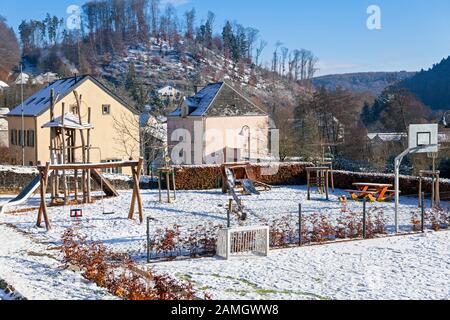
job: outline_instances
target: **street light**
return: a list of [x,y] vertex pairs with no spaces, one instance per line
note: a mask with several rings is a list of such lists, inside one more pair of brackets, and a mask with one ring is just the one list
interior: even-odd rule
[[238,134],[241,136],[245,136],[245,131],[248,131],[248,161],[252,160],[251,159],[251,130],[249,126],[247,125],[245,125],[242,129],[240,133]]
[[450,128],[450,111],[446,111],[448,112],[445,112],[443,116],[441,121],[442,125],[446,128]]

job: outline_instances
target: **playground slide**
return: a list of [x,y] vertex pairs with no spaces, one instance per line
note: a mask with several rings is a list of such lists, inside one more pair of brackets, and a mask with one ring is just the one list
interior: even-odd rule
[[0,205],[0,214],[2,214],[7,207],[10,207],[17,206],[27,201],[35,192],[39,187],[40,185],[40,180],[39,176],[36,176],[30,183],[28,186],[24,188],[18,196],[11,200],[5,203],[1,204]]
[[260,192],[256,190],[254,183],[250,180],[246,179],[245,180],[241,180],[242,185],[245,192],[249,194],[258,195],[260,195]]

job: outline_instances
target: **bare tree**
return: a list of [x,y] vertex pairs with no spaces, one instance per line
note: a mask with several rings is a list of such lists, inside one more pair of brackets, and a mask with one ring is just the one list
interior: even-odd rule
[[256,50],[256,59],[255,64],[258,66],[260,66],[260,58],[263,52],[267,45],[267,42],[264,40],[260,40],[259,44]]

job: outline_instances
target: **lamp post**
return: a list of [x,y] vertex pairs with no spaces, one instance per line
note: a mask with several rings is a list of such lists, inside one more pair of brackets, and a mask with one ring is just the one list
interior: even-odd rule
[[242,129],[239,135],[241,136],[245,136],[245,131],[248,131],[248,161],[252,160],[251,159],[251,130],[249,126],[247,125],[245,125]]
[[25,166],[25,143],[24,124],[24,107],[23,102],[24,98],[23,81],[23,67],[21,63],[21,70],[20,68],[21,74],[20,78],[21,84],[21,138],[22,158],[22,166]]
[[450,118],[450,111],[446,111],[448,112],[445,112],[443,116],[441,121],[442,125],[446,128],[450,128],[450,122],[448,118]]

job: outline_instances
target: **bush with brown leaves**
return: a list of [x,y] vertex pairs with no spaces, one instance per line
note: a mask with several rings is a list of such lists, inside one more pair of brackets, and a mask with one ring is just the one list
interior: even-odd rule
[[[89,243],[85,237],[78,234],[71,228],[64,233],[62,251],[64,255],[64,261],[67,266],[74,266],[78,268],[83,272],[83,276],[87,279],[94,282],[98,285],[107,289],[110,293],[127,300],[191,300],[196,299],[196,294],[191,283],[181,283],[165,274],[161,275],[156,275],[152,269],[144,270],[140,269],[127,254],[117,254],[110,251],[102,244],[95,242]],[[172,243],[165,243],[164,246],[170,246]]]

